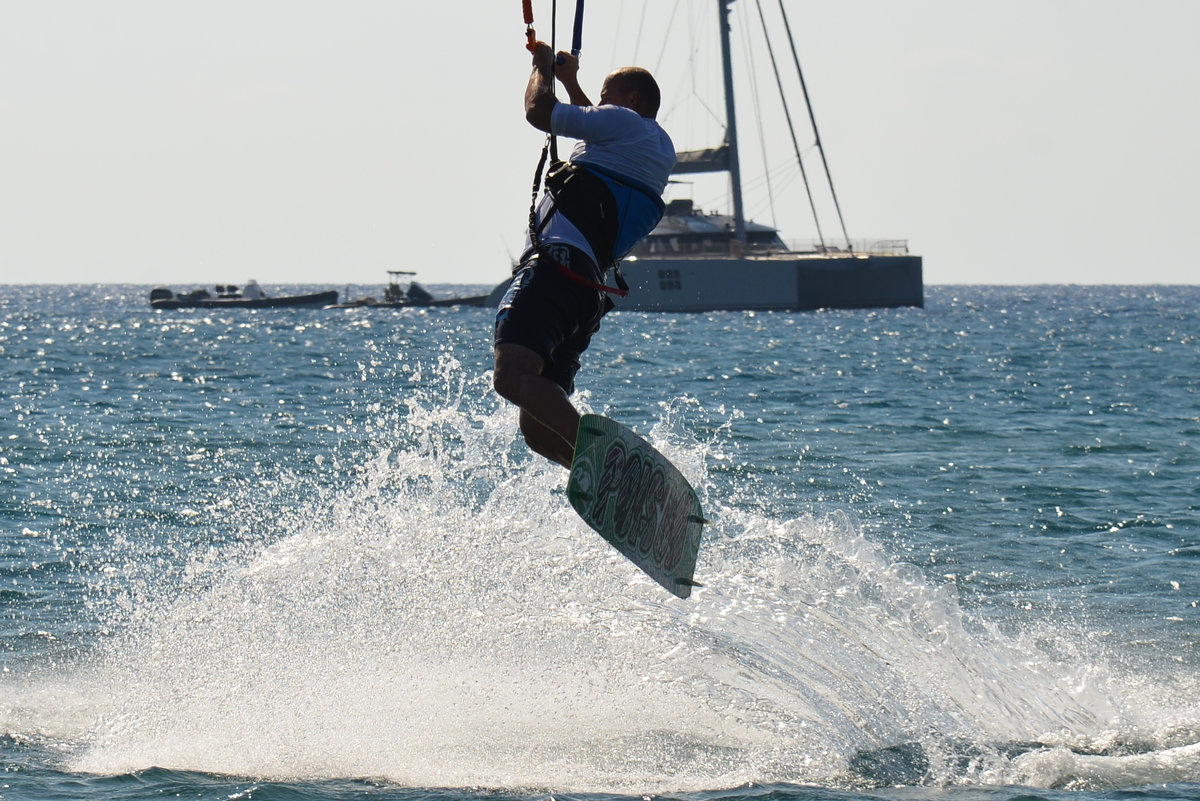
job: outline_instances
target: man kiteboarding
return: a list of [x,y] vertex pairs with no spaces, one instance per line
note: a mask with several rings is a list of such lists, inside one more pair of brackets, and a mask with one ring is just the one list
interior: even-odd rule
[[[663,214],[662,194],[676,159],[672,141],[655,120],[661,100],[658,85],[648,71],[637,67],[620,68],[605,77],[598,105],[594,105],[578,84],[578,58],[539,41],[531,44],[534,66],[525,91],[525,119],[538,130],[578,140],[567,162],[553,162],[546,176],[544,193],[531,218],[529,241],[496,315],[494,385],[497,393],[520,408],[520,429],[530,449],[570,469],[580,415],[569,399],[582,354],[613,302],[609,296],[626,294],[615,265],[656,226]],[[563,86],[571,103],[560,103],[554,95],[555,77]]]

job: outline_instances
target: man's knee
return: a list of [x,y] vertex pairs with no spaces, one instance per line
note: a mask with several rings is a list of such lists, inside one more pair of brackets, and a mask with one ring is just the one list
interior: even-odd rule
[[519,405],[518,400],[522,396],[521,387],[524,381],[522,372],[514,369],[497,360],[493,374],[493,389],[503,398]]
[[500,396],[520,406],[520,400],[525,396],[530,380],[539,377],[542,367],[542,359],[532,350],[519,346],[502,344],[496,347],[493,375],[493,387]]

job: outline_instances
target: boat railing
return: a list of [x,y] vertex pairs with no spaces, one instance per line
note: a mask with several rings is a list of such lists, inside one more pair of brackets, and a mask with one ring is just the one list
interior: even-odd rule
[[874,255],[881,256],[885,255],[894,256],[909,254],[908,244],[907,240],[892,239],[867,240],[851,240],[848,247],[845,243],[823,245],[819,242],[810,240],[806,241],[788,241],[787,246],[792,252],[809,253],[835,256],[840,255]]
[[720,258],[748,256],[759,257],[785,257],[790,254],[833,257],[870,256],[896,256],[909,254],[907,240],[852,240],[849,247],[844,244],[824,244],[809,240],[796,240],[784,241],[776,238],[772,242],[751,244],[737,249],[729,239],[663,236],[652,238],[636,249],[632,258],[673,259]]

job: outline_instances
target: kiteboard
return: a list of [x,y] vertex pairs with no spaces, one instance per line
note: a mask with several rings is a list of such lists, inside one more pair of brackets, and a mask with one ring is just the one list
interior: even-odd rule
[[585,522],[654,580],[680,598],[689,598],[692,586],[699,586],[693,579],[702,529],[705,522],[697,495],[680,471],[651,445],[621,424],[604,416],[588,414],[581,418],[567,490],[569,501]]

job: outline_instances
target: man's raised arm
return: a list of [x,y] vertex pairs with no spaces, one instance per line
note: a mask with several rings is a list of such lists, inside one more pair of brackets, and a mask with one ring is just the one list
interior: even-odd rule
[[533,57],[533,69],[525,93],[525,115],[528,122],[534,127],[547,133],[551,133],[551,118],[554,107],[558,101],[553,92],[553,81],[556,76],[564,88],[572,105],[591,106],[591,101],[578,83],[578,59],[566,52],[560,52],[557,57],[558,64],[549,46],[539,41]]

